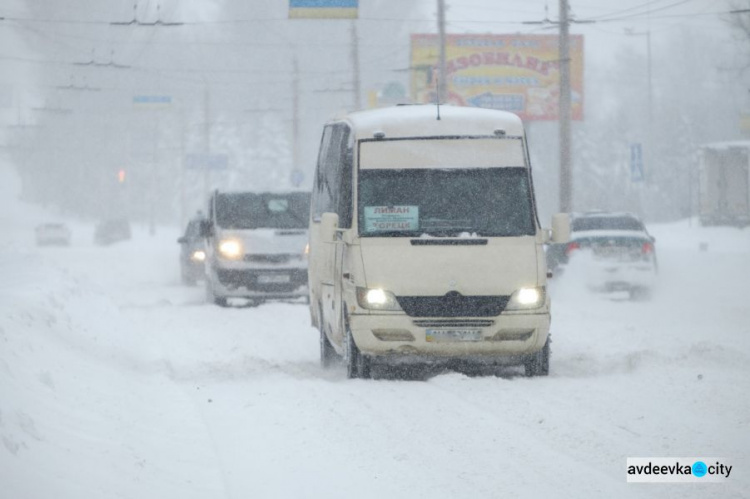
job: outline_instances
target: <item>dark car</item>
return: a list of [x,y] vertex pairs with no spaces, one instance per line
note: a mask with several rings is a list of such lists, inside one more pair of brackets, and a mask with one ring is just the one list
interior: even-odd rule
[[129,221],[124,218],[113,218],[103,220],[96,225],[94,236],[94,242],[99,245],[109,245],[120,241],[129,240],[131,237],[131,230]]
[[206,222],[201,218],[197,218],[190,221],[187,225],[183,236],[176,241],[181,245],[180,258],[181,277],[183,284],[192,286],[196,284],[197,280],[205,278],[204,262],[206,258],[205,245],[205,240],[201,233],[201,225]]
[[594,213],[574,214],[571,218],[571,232],[569,242],[565,244],[550,245],[547,250],[547,266],[557,274],[571,271],[576,275],[571,277],[584,279],[589,288],[596,291],[610,292],[621,291],[628,292],[631,299],[641,299],[649,297],[655,281],[657,266],[655,238],[649,234],[642,221],[635,215],[626,213],[592,212]]

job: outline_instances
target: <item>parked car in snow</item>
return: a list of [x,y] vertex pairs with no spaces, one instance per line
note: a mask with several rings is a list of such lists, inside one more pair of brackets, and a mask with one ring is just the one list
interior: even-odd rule
[[101,221],[95,226],[94,242],[99,245],[108,245],[117,242],[131,239],[131,230],[129,220],[122,218],[109,218]]
[[655,247],[655,238],[649,234],[642,221],[631,213],[590,212],[581,214],[573,214],[571,218],[571,230],[569,242],[562,245],[550,245],[547,251],[548,268],[559,274],[564,271],[569,274],[569,278],[583,279],[588,287],[595,291],[609,292],[622,291],[628,292],[632,299],[641,299],[649,297],[654,284],[658,266]]
[[207,221],[203,231],[206,238],[206,289],[207,301],[226,307],[228,298],[237,297],[260,303],[268,299],[307,298],[307,260],[305,252],[308,239],[307,227],[310,207],[310,192],[263,193],[243,192],[216,192],[210,198]]
[[35,236],[37,245],[42,246],[54,245],[61,246],[67,246],[70,244],[71,232],[69,228],[63,223],[45,223],[35,227]]
[[204,278],[205,274],[205,269],[204,264],[206,259],[205,240],[201,233],[201,227],[205,222],[205,217],[199,216],[189,221],[187,225],[184,234],[176,241],[181,245],[180,256],[181,279],[183,284],[193,286],[199,280]]

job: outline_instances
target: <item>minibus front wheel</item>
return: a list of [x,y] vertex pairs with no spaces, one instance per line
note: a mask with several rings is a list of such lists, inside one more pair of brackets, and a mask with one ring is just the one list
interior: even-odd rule
[[368,380],[371,376],[371,361],[369,357],[361,353],[354,341],[349,324],[348,317],[345,317],[345,335],[346,333],[345,343],[346,347],[345,356],[347,371],[347,378],[352,379],[359,378]]
[[549,375],[550,353],[550,338],[549,335],[543,348],[534,354],[530,355],[524,363],[525,373],[526,377],[545,376]]

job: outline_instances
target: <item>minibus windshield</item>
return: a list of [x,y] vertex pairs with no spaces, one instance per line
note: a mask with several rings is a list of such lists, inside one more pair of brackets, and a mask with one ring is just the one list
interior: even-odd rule
[[226,229],[251,229],[266,228],[289,229],[303,229],[308,227],[309,207],[309,194],[300,192],[288,194],[224,193],[218,195],[216,202],[216,219],[219,226]]
[[535,225],[532,207],[532,201],[527,169],[522,167],[500,167],[494,168],[450,169],[363,169],[359,171],[358,208],[359,234],[365,237],[418,237],[422,236],[451,237],[459,236],[512,237],[535,234]]

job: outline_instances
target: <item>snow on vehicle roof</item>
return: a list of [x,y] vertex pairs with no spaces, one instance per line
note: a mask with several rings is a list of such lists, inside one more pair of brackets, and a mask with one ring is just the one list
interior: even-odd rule
[[601,229],[601,230],[572,231],[570,241],[576,241],[586,239],[611,238],[624,238],[622,237],[641,239],[648,239],[649,235],[645,231],[635,230]]
[[309,194],[311,193],[310,189],[300,188],[285,188],[287,189],[271,190],[258,191],[248,190],[217,190],[216,192],[220,195],[228,194],[229,195],[247,194],[262,195],[273,195],[280,196],[294,194]]
[[750,141],[739,141],[730,141],[710,143],[701,145],[699,149],[720,149],[739,148],[743,148],[750,149]]
[[590,217],[628,217],[640,220],[638,216],[632,213],[628,212],[615,212],[601,211],[597,210],[595,211],[583,212],[579,212],[571,213],[571,216],[575,218]]
[[440,105],[440,120],[437,120],[437,107],[433,105],[407,105],[356,112],[342,117],[336,121],[347,121],[353,126],[358,139],[372,138],[376,132],[383,132],[386,138],[424,136],[471,135],[492,136],[497,129],[504,130],[507,136],[523,136],[523,127],[521,119],[516,115],[508,112],[496,110],[445,105]]

